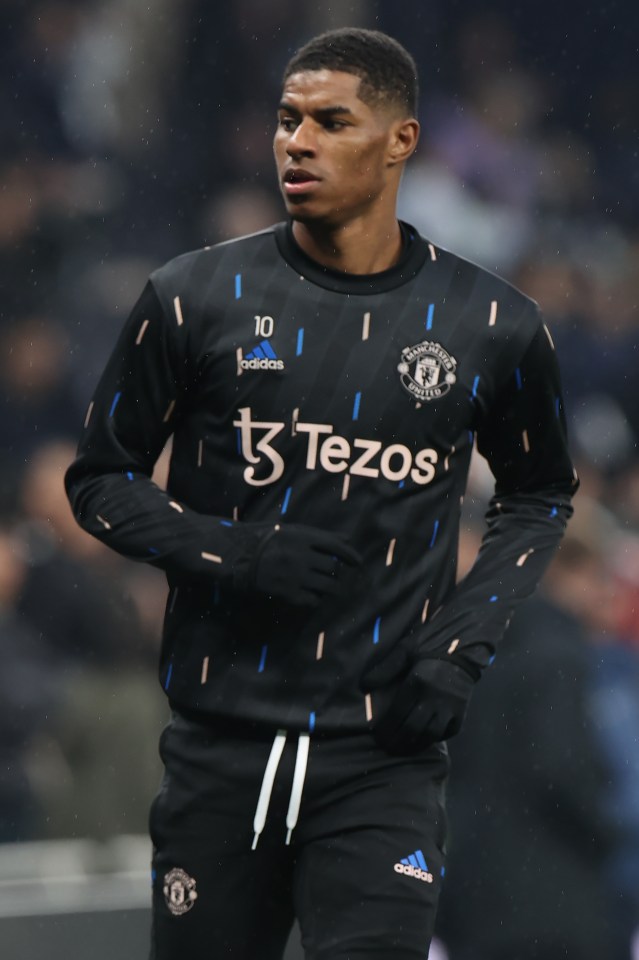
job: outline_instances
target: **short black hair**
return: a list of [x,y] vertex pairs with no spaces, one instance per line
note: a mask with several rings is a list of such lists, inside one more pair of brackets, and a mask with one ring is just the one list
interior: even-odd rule
[[415,116],[417,111],[418,91],[417,67],[413,58],[400,43],[383,32],[359,28],[343,28],[323,33],[312,39],[297,51],[286,66],[283,79],[284,83],[293,73],[325,69],[346,72],[358,76],[361,81],[358,96],[368,104],[384,102],[398,106],[410,116]]

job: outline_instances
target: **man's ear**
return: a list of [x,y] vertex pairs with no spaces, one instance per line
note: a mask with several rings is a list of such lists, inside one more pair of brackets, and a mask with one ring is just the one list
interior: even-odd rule
[[420,130],[419,122],[413,118],[396,121],[393,125],[389,142],[388,158],[390,166],[407,161],[414,152],[418,142]]

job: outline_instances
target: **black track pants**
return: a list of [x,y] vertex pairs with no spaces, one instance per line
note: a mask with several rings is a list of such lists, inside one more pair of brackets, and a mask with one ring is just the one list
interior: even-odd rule
[[270,794],[265,825],[255,847],[254,817],[274,739],[226,725],[207,726],[176,715],[160,739],[166,774],[151,809],[150,826],[154,848],[152,960],[281,960],[295,916],[299,920],[306,960],[426,960],[443,873],[445,828],[444,793],[449,761],[440,746],[411,759],[387,756],[368,735],[311,737],[298,820],[287,845],[287,820],[299,742],[297,732],[287,732]]

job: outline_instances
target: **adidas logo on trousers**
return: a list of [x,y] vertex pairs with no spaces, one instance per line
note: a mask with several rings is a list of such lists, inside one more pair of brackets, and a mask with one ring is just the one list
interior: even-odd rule
[[433,875],[428,871],[428,867],[423,854],[422,850],[417,850],[407,858],[403,858],[401,861],[394,864],[394,868],[395,872],[418,879],[424,882],[433,883]]

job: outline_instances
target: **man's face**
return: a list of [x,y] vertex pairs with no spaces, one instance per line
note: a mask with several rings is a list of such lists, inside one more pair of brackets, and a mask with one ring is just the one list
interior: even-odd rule
[[278,115],[278,126],[273,143],[280,186],[288,212],[296,221],[322,221],[329,225],[337,225],[357,217],[371,207],[388,185],[393,164],[389,162],[388,150],[397,120],[386,108],[369,106],[358,97],[360,78],[344,72],[323,70],[294,73],[286,80]]

